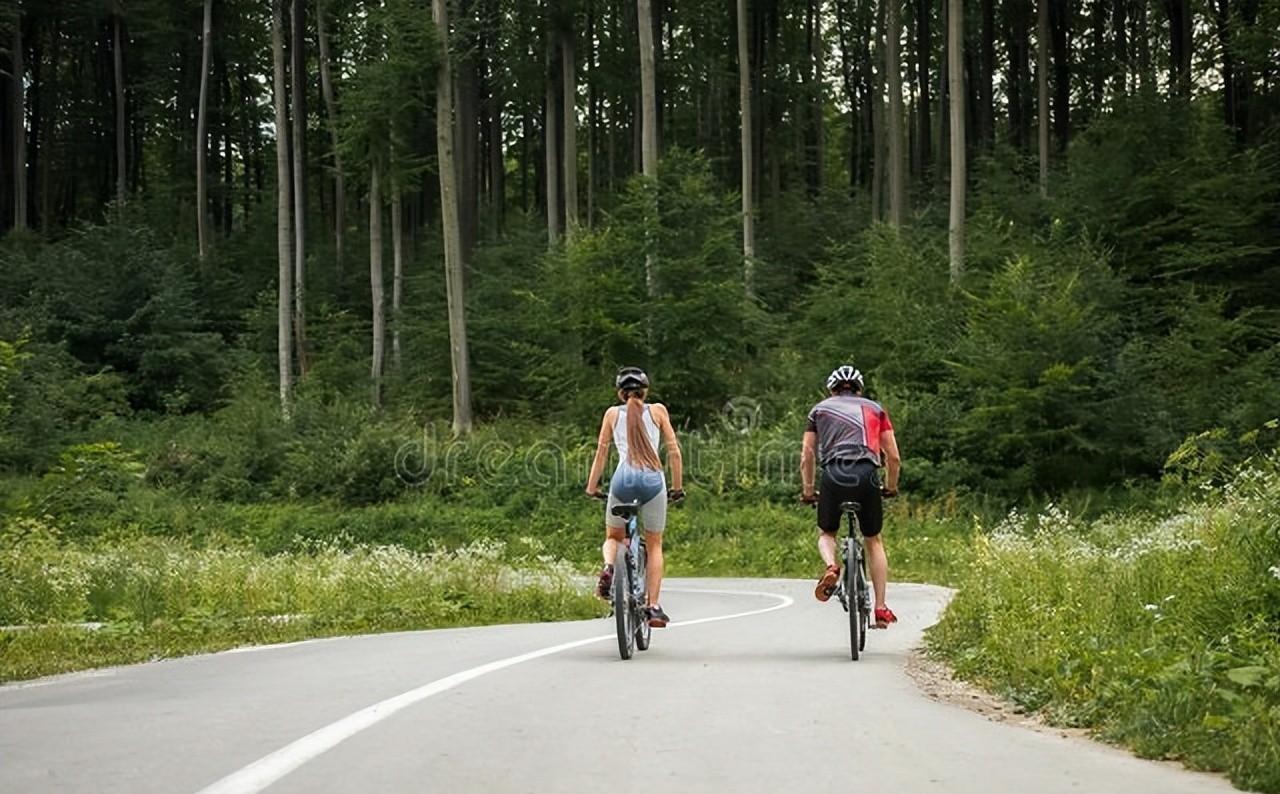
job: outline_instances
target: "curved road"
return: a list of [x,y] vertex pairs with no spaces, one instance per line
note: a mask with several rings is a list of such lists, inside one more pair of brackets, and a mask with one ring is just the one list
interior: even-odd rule
[[625,664],[618,659],[610,621],[458,629],[333,639],[201,656],[0,687],[0,792],[104,792],[201,794],[360,792],[776,792],[863,789],[879,792],[973,794],[1083,792],[1232,792],[1223,780],[1141,760],[1102,745],[1004,724],[924,697],[903,671],[905,657],[946,603],[947,591],[929,586],[891,585],[890,600],[902,619],[892,630],[872,633],[863,662],[848,661],[845,617],[837,605],[816,603],[807,582],[761,580],[672,580],[664,604],[678,622],[655,633],[652,649]]

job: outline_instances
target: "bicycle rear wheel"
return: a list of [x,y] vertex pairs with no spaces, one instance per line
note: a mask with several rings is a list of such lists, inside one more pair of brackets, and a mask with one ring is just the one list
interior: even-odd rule
[[634,652],[634,636],[632,597],[629,566],[625,558],[617,560],[613,582],[613,606],[616,624],[619,652],[622,660],[630,660]]
[[865,567],[865,559],[860,553],[857,573],[858,587],[858,598],[861,630],[860,634],[859,651],[865,650],[865,646],[869,627],[871,606],[868,594],[868,585]]
[[649,624],[645,610],[647,603],[647,554],[644,546],[637,543],[638,547],[636,558],[637,563],[636,567],[637,585],[633,590],[639,594],[635,601],[636,619],[634,628],[635,646],[639,651],[646,651],[650,645],[652,628]]
[[846,538],[844,584],[848,599],[848,616],[849,620],[851,660],[858,661],[865,642],[865,623],[866,615],[858,596],[858,576],[861,569],[856,539]]

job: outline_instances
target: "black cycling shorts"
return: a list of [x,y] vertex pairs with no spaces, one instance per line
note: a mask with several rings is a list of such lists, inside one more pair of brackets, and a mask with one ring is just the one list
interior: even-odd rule
[[838,532],[842,518],[841,502],[851,501],[859,503],[857,515],[863,537],[870,537],[880,534],[883,524],[883,501],[877,466],[870,460],[853,462],[838,460],[824,466],[820,486],[817,508],[817,524],[822,531],[832,533]]

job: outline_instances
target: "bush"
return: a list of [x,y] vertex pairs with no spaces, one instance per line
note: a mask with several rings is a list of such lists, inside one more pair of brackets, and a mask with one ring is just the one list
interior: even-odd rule
[[950,660],[960,675],[989,685],[1030,709],[1042,709],[1054,722],[1092,727],[1148,756],[1182,758],[1194,766],[1225,771],[1242,787],[1271,792],[1280,791],[1280,744],[1261,740],[1280,731],[1280,486],[1280,457],[1273,455],[1241,470],[1222,491],[1205,493],[1167,517],[1116,515],[1087,524],[1054,507],[1030,518],[1014,512],[982,542],[943,621],[929,632],[930,648]]

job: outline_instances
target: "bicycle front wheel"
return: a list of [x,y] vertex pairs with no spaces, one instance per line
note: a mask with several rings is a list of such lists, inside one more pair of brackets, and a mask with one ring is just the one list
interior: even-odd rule
[[619,652],[622,660],[630,660],[634,652],[634,634],[631,584],[629,571],[630,567],[625,559],[619,559],[615,567],[615,575],[613,581],[613,609],[615,615]]
[[645,611],[647,604],[647,554],[643,545],[639,545],[636,556],[637,562],[637,583],[634,590],[637,594],[635,605],[636,619],[633,628],[636,648],[641,651],[647,650],[650,645],[652,629],[648,621]]
[[865,642],[865,624],[866,614],[858,596],[858,578],[860,566],[856,539],[846,538],[844,581],[844,587],[847,594],[851,657],[852,661],[858,661]]

